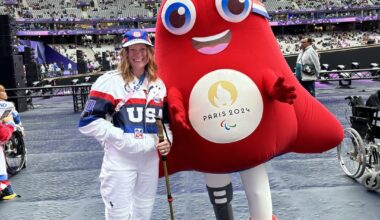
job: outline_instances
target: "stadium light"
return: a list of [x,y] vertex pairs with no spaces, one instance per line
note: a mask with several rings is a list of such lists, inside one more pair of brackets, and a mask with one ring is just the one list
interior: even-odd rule
[[377,63],[370,63],[370,68],[374,70],[369,71],[371,72],[371,76],[376,77],[374,76],[380,77],[380,71],[379,64]]
[[[51,87],[55,85],[55,80],[53,79],[45,79],[44,82],[43,88],[44,87],[46,88],[42,89],[42,94],[44,94],[48,93],[53,94],[53,89],[49,87]],[[50,96],[45,96],[47,97],[43,97],[46,98],[50,98]]]
[[34,81],[33,83],[32,81],[32,86],[35,87],[40,86],[40,81]]
[[76,85],[79,81],[79,79],[77,78],[71,80],[72,85]]
[[370,68],[375,69],[379,68],[379,64],[377,63],[370,63]]
[[360,65],[359,66],[359,62],[352,62],[351,67],[351,69],[359,69]]
[[[339,86],[342,88],[349,88],[352,82],[350,78],[351,78],[351,73],[349,72],[340,72],[339,74],[339,78],[345,79],[343,80],[339,80]],[[337,70],[345,70],[346,68],[346,66],[344,65],[337,65]]]
[[345,70],[346,68],[346,66],[344,65],[337,65],[337,69],[340,70]]
[[321,79],[325,79],[328,78],[328,74],[327,72],[329,69],[329,64],[322,64],[321,67],[321,71],[319,73]]
[[85,83],[89,83],[91,79],[91,76],[88,76],[84,78]]
[[46,85],[54,86],[55,84],[55,80],[53,79],[47,79],[45,80],[46,82],[45,86]]
[[[342,78],[347,79],[351,77],[351,74],[348,72],[340,72],[339,74],[340,78]],[[337,65],[337,70],[345,70],[346,68],[346,66],[344,65]]]

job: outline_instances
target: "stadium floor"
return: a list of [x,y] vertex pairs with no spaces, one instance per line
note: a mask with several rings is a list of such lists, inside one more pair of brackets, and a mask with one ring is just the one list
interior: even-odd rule
[[[35,108],[21,114],[26,133],[25,142],[28,149],[28,163],[27,168],[11,178],[15,191],[22,196],[11,201],[0,202],[0,220],[39,220],[44,219],[53,220],[57,219],[74,220],[96,220],[104,219],[104,210],[102,201],[99,194],[99,184],[98,177],[103,153],[102,148],[93,138],[85,137],[77,131],[77,124],[80,114],[73,112],[72,97],[57,97],[49,99],[34,99]],[[376,220],[380,219],[380,193],[369,193],[357,182],[345,176],[336,159],[336,151],[334,149],[322,154],[287,154],[276,158],[267,163],[272,193],[273,209],[279,220],[352,220],[357,219]],[[205,188],[205,184],[201,174],[197,172],[181,172],[170,176],[172,190],[175,219],[186,220],[210,220],[215,219]],[[344,126],[348,125],[347,117],[349,108],[343,97],[350,95],[361,95],[366,98],[376,90],[380,90],[380,81],[358,80],[353,82],[352,88],[346,89],[337,89],[337,81],[326,84],[317,84],[317,99],[336,115]],[[247,204],[238,174],[232,174],[234,193],[233,204],[235,219],[249,219]],[[158,193],[153,213],[152,220],[170,219],[168,205],[166,201],[166,191],[164,179],[160,179]]]

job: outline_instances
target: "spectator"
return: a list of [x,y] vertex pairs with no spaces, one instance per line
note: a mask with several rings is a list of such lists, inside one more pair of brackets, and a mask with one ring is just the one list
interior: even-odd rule
[[63,74],[64,73],[65,67],[64,63],[62,62],[61,61],[59,68],[60,67],[61,70]]
[[41,64],[40,67],[40,73],[42,78],[45,78],[46,76],[46,69],[44,64]]
[[55,67],[53,63],[51,63],[50,65],[49,63],[48,71],[49,75],[55,75]]
[[69,62],[67,66],[70,76],[71,75],[73,74],[73,71],[71,62]]
[[300,42],[300,52],[297,59],[296,66],[296,76],[302,85],[311,95],[315,97],[315,81],[318,77],[320,69],[319,55],[318,54],[313,47],[312,42],[314,41],[310,38],[303,38]]

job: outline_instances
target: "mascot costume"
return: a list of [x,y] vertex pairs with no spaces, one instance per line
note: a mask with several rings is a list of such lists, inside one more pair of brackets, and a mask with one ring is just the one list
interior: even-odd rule
[[332,148],[339,144],[343,138],[343,129],[335,117],[300,85],[285,61],[267,20],[268,15],[262,4],[255,0],[163,0],[157,17],[156,36],[156,57],[160,76],[164,81],[168,89],[168,102],[174,141],[171,153],[168,158],[169,173],[188,170],[196,170],[204,173],[211,202],[217,219],[233,219],[232,209],[230,203],[232,199],[232,187],[229,173],[240,172],[248,203],[251,220],[266,220],[277,219],[272,214],[272,205],[268,178],[264,163],[270,159],[288,152],[309,153],[319,153]]

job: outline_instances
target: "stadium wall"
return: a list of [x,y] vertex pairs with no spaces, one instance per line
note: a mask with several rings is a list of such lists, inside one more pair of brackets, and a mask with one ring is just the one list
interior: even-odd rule
[[[376,45],[372,46],[366,46],[354,48],[336,50],[326,51],[320,51],[320,63],[325,65],[325,63],[330,65],[330,69],[336,69],[337,65],[346,65],[346,69],[351,69],[351,62],[359,62],[361,68],[369,68],[371,63],[376,63],[380,64],[380,45]],[[298,55],[286,55],[285,58],[290,68],[293,69],[295,66],[296,60]]]

